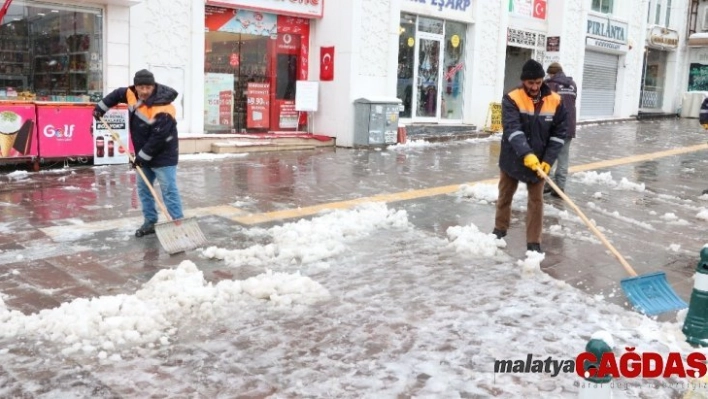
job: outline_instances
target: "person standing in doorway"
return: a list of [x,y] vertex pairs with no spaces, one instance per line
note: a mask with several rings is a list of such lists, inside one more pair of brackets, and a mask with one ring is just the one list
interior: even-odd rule
[[[571,77],[566,76],[560,64],[554,61],[547,69],[548,77],[546,81],[551,90],[560,95],[564,106],[567,112],[565,143],[549,175],[559,188],[564,192],[567,178],[569,163],[569,154],[571,142],[576,136],[576,127],[577,111],[576,107],[577,85]],[[561,196],[553,190],[550,186],[546,186],[543,193],[549,193],[553,196],[558,198]]]
[[[173,102],[178,96],[177,91],[165,85],[156,83],[154,76],[150,71],[143,69],[134,74],[134,86],[118,88],[103,98],[94,108],[93,117],[99,121],[109,109],[121,103],[127,104],[129,111],[129,123],[131,140],[135,151],[134,166],[140,167],[151,184],[158,180],[167,211],[174,220],[183,219],[183,215],[181,199],[177,184],[176,174],[179,155],[176,111]],[[134,232],[137,237],[155,233],[154,225],[158,222],[155,200],[141,177],[137,181],[138,195],[141,201],[144,223]]]
[[545,73],[542,65],[531,58],[524,65],[520,76],[522,85],[503,96],[502,103],[502,119],[503,131],[499,161],[500,172],[499,191],[496,207],[494,234],[498,239],[505,237],[511,221],[511,208],[513,197],[520,181],[526,183],[528,194],[526,221],[526,231],[527,251],[543,252],[540,245],[543,222],[543,196],[544,180],[537,174],[538,169],[548,173],[565,143],[567,113],[562,103],[560,95],[552,91],[543,80]]

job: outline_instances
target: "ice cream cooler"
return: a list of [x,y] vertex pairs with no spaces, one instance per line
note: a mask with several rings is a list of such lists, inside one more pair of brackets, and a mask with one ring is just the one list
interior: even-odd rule
[[37,133],[39,144],[39,154],[41,158],[94,157],[94,143],[92,131],[94,103],[72,103],[36,102],[37,112]]
[[4,161],[13,159],[34,158],[38,156],[38,146],[36,122],[36,109],[34,103],[26,102],[20,102],[0,101],[0,160]]

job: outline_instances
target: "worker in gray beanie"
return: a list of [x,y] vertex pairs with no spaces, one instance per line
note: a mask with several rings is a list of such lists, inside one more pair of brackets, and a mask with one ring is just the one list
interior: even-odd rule
[[526,184],[528,192],[526,223],[526,233],[527,251],[542,253],[541,238],[543,223],[543,191],[545,180],[541,178],[541,171],[547,174],[563,146],[566,133],[566,111],[558,94],[551,91],[548,85],[543,82],[545,72],[542,65],[531,58],[522,67],[520,86],[502,97],[502,120],[503,130],[499,160],[500,178],[498,185],[499,192],[496,207],[495,224],[493,232],[497,239],[505,237],[511,221],[511,204],[520,181]]

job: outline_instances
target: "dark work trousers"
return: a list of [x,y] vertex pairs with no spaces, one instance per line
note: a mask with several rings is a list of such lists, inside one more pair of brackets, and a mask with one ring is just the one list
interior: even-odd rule
[[[545,182],[542,180],[536,183],[527,183],[528,199],[526,217],[526,237],[527,243],[541,243],[541,239],[543,218],[543,190]],[[495,228],[506,232],[509,228],[511,217],[511,206],[513,197],[518,187],[519,181],[510,176],[502,170],[498,186],[499,194],[496,205]]]

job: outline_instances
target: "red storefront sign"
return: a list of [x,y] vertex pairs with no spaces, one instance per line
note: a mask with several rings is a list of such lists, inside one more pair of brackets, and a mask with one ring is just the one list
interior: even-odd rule
[[248,83],[247,90],[247,128],[269,128],[270,112],[270,83]]

